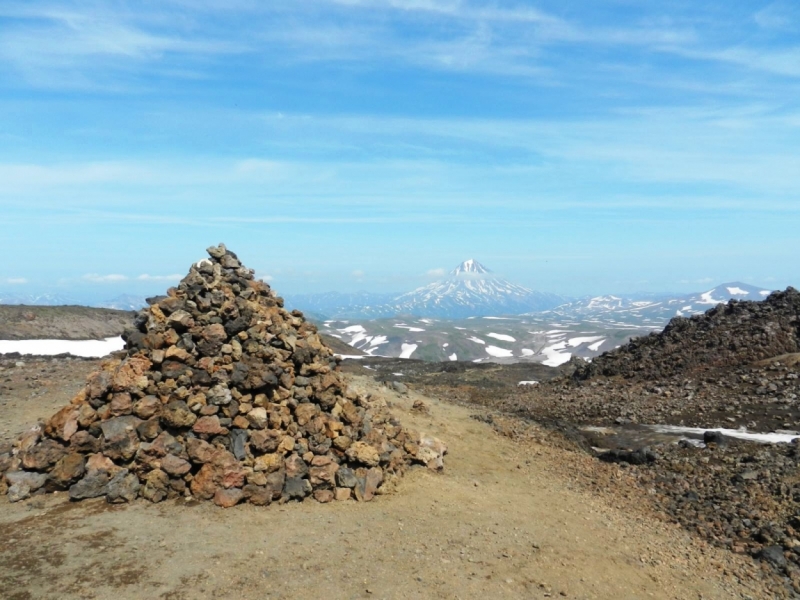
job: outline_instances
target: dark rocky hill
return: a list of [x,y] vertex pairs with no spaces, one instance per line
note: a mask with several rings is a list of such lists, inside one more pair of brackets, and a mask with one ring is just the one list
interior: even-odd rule
[[674,317],[662,332],[631,340],[628,344],[598,357],[591,363],[576,371],[575,378],[587,379],[600,375],[611,377],[620,376],[629,379],[652,380],[699,372],[722,367],[740,367],[769,358],[800,351],[800,292],[790,287],[784,291],[772,293],[765,301],[735,301],[718,305],[705,313],[688,318]]
[[77,306],[46,306],[0,305],[0,339],[10,340],[33,339],[62,339],[75,340],[108,338],[120,335],[133,319],[135,312]]

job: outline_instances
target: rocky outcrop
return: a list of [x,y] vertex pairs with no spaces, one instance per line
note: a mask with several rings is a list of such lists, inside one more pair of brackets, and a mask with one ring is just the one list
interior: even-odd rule
[[634,339],[624,346],[595,358],[590,364],[575,371],[575,378],[584,380],[597,376],[619,376],[629,379],[652,380],[690,374],[719,367],[737,367],[785,354],[800,352],[800,292],[791,287],[782,292],[775,292],[762,302],[738,302],[733,300],[726,304],[721,304],[703,314],[688,318],[674,317],[662,332]]
[[180,496],[191,496],[227,507],[246,501],[259,505],[311,497],[320,502],[350,498],[369,500],[413,462],[441,469],[444,445],[403,428],[386,410],[386,405],[348,390],[338,368],[337,358],[322,344],[315,328],[298,311],[286,312],[281,299],[222,245],[207,249],[210,257],[195,264],[180,284],[142,310],[125,334],[126,357],[105,362],[68,406],[18,440],[11,452],[0,453],[0,467],[10,500],[20,500],[37,491],[68,490],[72,499],[104,497],[110,502],[128,502],[139,496],[153,502]]

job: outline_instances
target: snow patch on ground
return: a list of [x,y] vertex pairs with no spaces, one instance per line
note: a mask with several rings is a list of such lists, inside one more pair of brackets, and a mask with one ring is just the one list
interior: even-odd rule
[[426,330],[425,329],[414,327],[409,326],[402,324],[395,324],[394,327],[397,328],[401,328],[406,329],[410,332],[423,332]]
[[119,336],[100,340],[0,340],[0,354],[17,352],[24,355],[34,355],[51,356],[65,353],[84,358],[99,358],[124,348],[126,343]]
[[513,357],[513,352],[502,348],[490,345],[486,347],[486,352],[490,355],[494,357],[501,358],[509,358]]
[[758,293],[762,296],[768,296],[772,293],[771,292],[767,290],[763,290]]
[[484,344],[484,346],[486,342],[485,341],[473,336],[474,337],[466,338],[470,341],[472,341],[479,344]]
[[448,357],[450,361],[456,361],[458,360],[457,355],[455,352]]
[[715,305],[721,302],[720,300],[715,300],[712,296],[713,290],[701,294],[701,300],[698,302],[701,304],[711,305]]
[[538,381],[531,380],[529,381],[521,381],[517,384],[520,386],[529,386],[538,385]]
[[524,348],[521,351],[521,356],[532,356],[536,353],[533,350]]
[[738,287],[727,287],[727,291],[732,295],[748,295],[749,293],[745,290],[742,289]]
[[558,366],[569,361],[571,357],[571,353],[567,352],[560,352],[567,347],[567,342],[561,342],[545,348],[540,352],[547,357],[542,363],[547,366]]
[[502,341],[511,342],[516,342],[515,338],[509,335],[493,333],[489,333],[488,332],[487,337],[491,337],[498,340]]
[[371,341],[369,345],[373,347],[388,343],[388,338],[385,336],[375,336]]
[[337,354],[337,356],[339,356],[344,360],[361,360],[367,357],[360,355],[353,355]]
[[601,346],[605,341],[605,338],[603,338],[598,341],[588,346],[589,351],[598,351]]
[[566,344],[570,347],[576,347],[581,344],[586,343],[590,343],[598,341],[603,339],[603,336],[596,336],[592,337],[582,337],[570,338]]
[[366,333],[366,329],[361,325],[355,325],[337,330],[341,333]]
[[647,426],[659,433],[681,433],[698,435],[702,436],[705,431],[714,431],[719,432],[728,437],[745,440],[763,443],[789,443],[793,440],[800,437],[800,433],[758,433],[750,432],[743,428],[738,430],[719,428],[712,428],[708,429],[691,427],[686,427],[662,425]]
[[418,347],[418,344],[405,344],[405,343],[401,345],[401,353],[399,358],[403,359],[407,359],[411,357],[411,356]]

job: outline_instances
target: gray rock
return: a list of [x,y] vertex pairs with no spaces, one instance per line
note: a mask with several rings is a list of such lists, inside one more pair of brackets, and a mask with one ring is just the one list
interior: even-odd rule
[[10,502],[17,502],[25,499],[29,497],[31,493],[30,487],[24,483],[17,483],[9,487],[8,492],[8,498]]
[[245,445],[248,437],[246,430],[238,429],[233,429],[230,434],[231,440],[231,450],[237,460],[244,460],[246,457]]
[[14,471],[6,474],[6,478],[11,487],[16,485],[28,487],[30,491],[35,491],[42,487],[47,482],[47,474],[41,473],[36,473],[24,471]]
[[100,426],[103,433],[103,454],[112,459],[118,459],[129,460],[134,456],[138,448],[139,440],[136,429],[141,424],[141,420],[133,416],[123,416],[104,421]]
[[408,394],[408,387],[404,384],[400,382],[396,381],[392,381],[390,385],[391,389],[395,391],[400,394]]
[[131,503],[138,495],[141,485],[136,475],[131,473],[125,468],[118,473],[108,482],[106,500],[110,503]]
[[357,479],[355,473],[351,468],[345,467],[340,467],[336,474],[336,479],[338,487],[349,488],[354,488],[357,483]]
[[79,500],[98,497],[107,495],[108,489],[108,484],[110,480],[110,476],[106,471],[98,470],[92,470],[83,479],[70,487],[69,491],[70,499],[75,500]]
[[295,499],[302,500],[311,493],[312,487],[310,483],[307,479],[303,479],[299,477],[286,478],[283,491],[283,497],[287,500]]
[[759,558],[769,563],[778,568],[786,567],[786,559],[782,547],[774,544],[773,546],[763,547],[759,553]]

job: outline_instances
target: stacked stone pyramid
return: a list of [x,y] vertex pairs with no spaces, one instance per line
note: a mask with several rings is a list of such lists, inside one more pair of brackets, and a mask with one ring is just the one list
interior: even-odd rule
[[129,502],[139,497],[155,502],[186,495],[228,507],[243,501],[258,505],[312,497],[321,502],[346,499],[369,500],[389,480],[402,473],[412,461],[441,469],[444,444],[405,429],[381,405],[348,390],[338,370],[338,360],[321,341],[314,326],[297,311],[289,313],[267,284],[259,280],[223,245],[207,249],[210,257],[193,265],[185,278],[164,297],[151,299],[125,334],[126,357],[105,362],[76,397],[49,420],[21,437],[10,454],[0,455],[0,466],[11,501],[42,491],[67,490],[73,500],[105,496],[109,502]]

